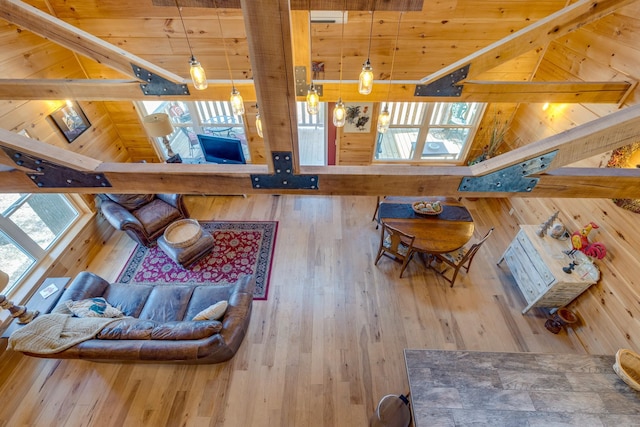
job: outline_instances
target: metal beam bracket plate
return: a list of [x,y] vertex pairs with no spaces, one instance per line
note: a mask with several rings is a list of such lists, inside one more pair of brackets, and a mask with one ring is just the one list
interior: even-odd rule
[[292,173],[293,169],[292,152],[272,152],[275,174],[265,175],[255,174],[251,174],[252,185],[254,189],[308,189],[317,190],[319,184],[317,175],[295,175]]
[[557,150],[511,166],[501,170],[490,173],[486,175],[475,177],[464,177],[459,186],[458,191],[463,192],[527,192],[531,192],[538,182],[540,178],[529,177],[529,175],[541,172],[548,168],[551,162],[557,154]]
[[145,83],[141,83],[140,86],[144,94],[149,96],[172,95],[189,95],[190,93],[187,84],[177,84],[166,79],[160,76],[158,76],[134,64],[131,64],[133,70],[137,78],[147,82]]
[[83,188],[113,187],[104,174],[98,173],[79,171],[22,153],[7,147],[1,147],[17,165],[34,170],[25,174],[33,181],[35,185],[41,188]]
[[436,97],[440,96],[445,97],[453,96],[458,97],[462,95],[463,85],[457,85],[456,83],[466,78],[468,74],[470,64],[469,64],[427,85],[416,85],[414,96],[429,96]]
[[[306,66],[295,66],[294,72],[295,74],[295,86],[296,96],[306,96],[310,85],[307,83],[306,76]],[[314,84],[319,96],[323,96],[323,85]]]

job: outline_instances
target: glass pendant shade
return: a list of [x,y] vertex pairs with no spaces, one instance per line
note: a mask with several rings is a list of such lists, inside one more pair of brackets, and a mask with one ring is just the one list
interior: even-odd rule
[[391,118],[390,114],[386,105],[385,107],[378,117],[377,130],[380,133],[384,133],[389,129]]
[[371,93],[373,85],[373,69],[368,59],[363,65],[363,67],[359,77],[359,83],[358,90],[360,94],[367,95]]
[[307,96],[306,101],[306,108],[308,113],[312,115],[318,114],[319,110],[319,96],[317,91],[313,83],[311,83]]
[[263,130],[261,117],[259,113],[256,116],[256,121],[255,123],[257,130],[258,135],[262,138],[263,138]]
[[346,119],[346,110],[344,104],[341,99],[337,102],[337,103],[333,111],[333,122],[334,126],[338,127],[342,127],[345,125]]
[[234,87],[231,92],[230,101],[234,115],[241,115],[245,113],[244,103],[243,99],[239,91]]
[[199,61],[197,61],[192,55],[190,62],[190,73],[195,89],[199,90],[203,90],[207,88],[208,84],[205,72]]

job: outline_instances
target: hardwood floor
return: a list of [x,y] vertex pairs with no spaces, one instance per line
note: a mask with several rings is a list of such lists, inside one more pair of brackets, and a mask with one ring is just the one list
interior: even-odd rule
[[[573,331],[553,335],[544,328],[545,315],[539,309],[520,315],[524,303],[507,268],[495,264],[516,233],[518,223],[505,202],[497,199],[465,201],[476,221],[476,239],[494,225],[497,229],[479,252],[469,275],[462,272],[454,288],[416,259],[410,263],[402,279],[398,278],[400,265],[385,257],[374,267],[373,262],[380,235],[371,219],[375,197],[250,196],[245,197],[186,197],[192,217],[204,220],[278,220],[279,225],[268,300],[255,302],[249,333],[235,358],[226,364],[203,366],[180,366],[156,364],[114,364],[33,359],[6,350],[0,358],[0,426],[34,425],[47,426],[366,426],[378,400],[386,394],[408,392],[403,353],[403,348],[563,353],[587,353]],[[89,269],[113,281],[135,244],[119,232],[108,241]],[[613,353],[622,342],[613,342],[600,348]]]

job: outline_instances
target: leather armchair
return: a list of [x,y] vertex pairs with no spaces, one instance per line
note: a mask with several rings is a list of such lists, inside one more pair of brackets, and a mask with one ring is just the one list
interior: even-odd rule
[[154,246],[158,237],[162,235],[167,226],[179,219],[190,218],[184,203],[182,194],[146,194],[142,195],[120,194],[101,194],[100,199],[100,210],[107,220],[114,228],[124,231],[137,242],[148,247]]

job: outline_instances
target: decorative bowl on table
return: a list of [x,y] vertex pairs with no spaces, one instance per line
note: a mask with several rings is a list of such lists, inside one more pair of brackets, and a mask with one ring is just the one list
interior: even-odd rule
[[441,213],[443,209],[441,203],[438,201],[420,201],[412,203],[412,207],[417,214],[432,215],[437,215]]
[[176,248],[181,248],[189,246],[195,243],[202,236],[202,228],[196,219],[183,219],[174,222],[165,229],[164,238],[169,245]]

